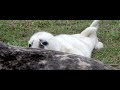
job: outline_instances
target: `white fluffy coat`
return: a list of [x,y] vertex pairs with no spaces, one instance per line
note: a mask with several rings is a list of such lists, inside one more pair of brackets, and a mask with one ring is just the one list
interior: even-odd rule
[[[97,35],[97,31],[99,26],[99,20],[94,20],[92,24],[87,28],[80,33],[79,34],[75,34],[71,35],[63,34],[55,36],[47,32],[39,32],[34,34],[30,39],[28,43],[30,46],[28,47],[35,48],[40,48],[40,46],[41,44],[43,48],[49,50],[59,51],[69,53],[80,55],[91,58],[91,56],[93,49],[98,49],[103,48],[103,43],[98,41]],[[43,42],[47,42],[49,44],[44,45]]]

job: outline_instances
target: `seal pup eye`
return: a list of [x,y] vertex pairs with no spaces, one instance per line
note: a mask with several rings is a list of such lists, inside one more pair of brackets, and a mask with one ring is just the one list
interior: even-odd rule
[[32,47],[34,41],[34,39],[32,43],[28,43],[28,47]]
[[33,45],[29,44],[28,47],[31,47]]
[[48,45],[48,42],[46,41],[41,43],[44,45]]

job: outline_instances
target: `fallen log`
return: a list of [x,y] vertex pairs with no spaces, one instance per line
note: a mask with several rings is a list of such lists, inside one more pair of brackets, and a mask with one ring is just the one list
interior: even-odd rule
[[84,57],[82,56],[70,54],[56,51],[47,50],[41,49],[37,49],[21,47],[14,46],[8,45],[2,42],[0,42],[0,70],[116,70],[112,66],[104,64],[101,62],[97,60],[92,60],[94,59]]

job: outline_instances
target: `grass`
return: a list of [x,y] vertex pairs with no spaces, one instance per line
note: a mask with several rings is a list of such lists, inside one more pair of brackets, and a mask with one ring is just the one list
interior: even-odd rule
[[[62,34],[70,34],[79,33],[91,24],[93,20],[0,20],[0,41],[2,41],[6,43],[14,45],[19,46],[27,47],[27,42],[32,35],[37,32],[42,31],[46,31],[51,33],[55,35]],[[104,48],[100,50],[94,50],[93,53],[92,58],[99,60],[100,60],[104,63],[109,64],[120,64],[120,20],[101,20],[100,25],[99,31],[98,32],[98,36],[100,40],[104,43]]]

